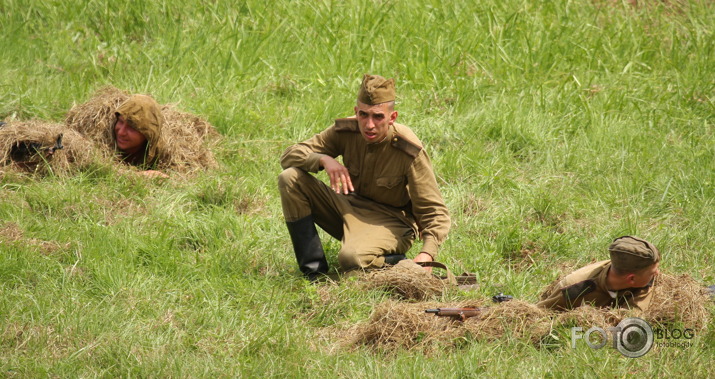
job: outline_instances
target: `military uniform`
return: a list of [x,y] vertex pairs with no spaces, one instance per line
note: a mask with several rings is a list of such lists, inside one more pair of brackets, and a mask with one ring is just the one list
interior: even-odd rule
[[[361,135],[357,118],[337,119],[333,126],[305,141],[289,147],[281,157],[282,172],[278,181],[283,210],[301,271],[309,276],[328,271],[319,242],[309,225],[316,223],[333,237],[341,240],[342,244],[338,257],[342,270],[383,267],[386,256],[405,253],[419,234],[423,242],[422,251],[436,258],[439,246],[446,238],[450,225],[449,215],[437,185],[430,161],[420,141],[408,127],[397,123],[390,125],[385,140],[369,144]],[[320,171],[320,159],[326,155],[334,158],[341,156],[355,191],[347,195],[335,193],[330,187],[310,174]]]
[[542,294],[537,306],[544,308],[549,308],[562,311],[572,309],[584,305],[590,305],[601,308],[635,308],[645,311],[650,304],[653,294],[652,282],[647,287],[634,289],[624,289],[610,292],[607,288],[607,276],[611,266],[611,260],[605,260],[584,267],[570,274],[553,285]]

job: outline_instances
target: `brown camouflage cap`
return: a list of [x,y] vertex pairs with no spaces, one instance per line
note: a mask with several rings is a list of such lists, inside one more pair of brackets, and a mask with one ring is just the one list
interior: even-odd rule
[[660,261],[660,254],[657,248],[649,242],[640,238],[632,236],[622,236],[614,240],[609,247],[612,264],[615,269],[621,272],[635,272],[652,265]]
[[386,79],[382,76],[365,74],[358,94],[358,101],[368,105],[375,105],[395,100],[395,90],[394,79]]

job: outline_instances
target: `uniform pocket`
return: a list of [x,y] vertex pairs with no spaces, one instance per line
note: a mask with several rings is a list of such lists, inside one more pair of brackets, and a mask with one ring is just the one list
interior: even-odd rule
[[376,182],[377,186],[382,187],[389,189],[392,189],[401,185],[404,185],[404,176],[388,176],[386,177],[381,177],[377,178]]
[[352,167],[348,166],[346,166],[348,169],[351,180],[351,181],[356,182],[357,182],[360,175],[360,171],[359,168]]

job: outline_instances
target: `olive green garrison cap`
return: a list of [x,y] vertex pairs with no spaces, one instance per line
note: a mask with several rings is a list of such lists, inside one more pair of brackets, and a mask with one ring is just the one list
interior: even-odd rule
[[631,272],[640,270],[656,263],[660,261],[660,254],[657,248],[649,242],[640,238],[632,236],[622,236],[614,240],[609,247],[612,264],[618,271],[625,272]]
[[375,105],[395,100],[395,88],[394,79],[386,79],[382,76],[365,74],[358,94],[358,101],[368,105]]

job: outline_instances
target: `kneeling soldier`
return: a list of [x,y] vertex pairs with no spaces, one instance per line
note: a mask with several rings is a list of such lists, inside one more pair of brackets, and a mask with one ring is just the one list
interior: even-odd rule
[[[417,236],[424,243],[414,260],[418,262],[433,261],[439,246],[446,238],[450,225],[449,215],[437,185],[430,161],[420,141],[408,127],[395,122],[398,113],[394,109],[395,94],[394,81],[380,76],[365,75],[358,96],[353,117],[336,120],[334,125],[311,138],[288,148],[281,158],[282,171],[278,181],[284,215],[301,273],[313,280],[327,272],[328,267],[315,224],[343,243],[337,259],[343,270],[378,268],[403,258]],[[330,178],[330,187],[310,174],[324,169]],[[342,156],[343,164],[335,160],[337,156]]]

